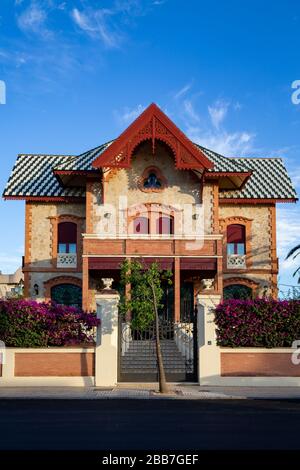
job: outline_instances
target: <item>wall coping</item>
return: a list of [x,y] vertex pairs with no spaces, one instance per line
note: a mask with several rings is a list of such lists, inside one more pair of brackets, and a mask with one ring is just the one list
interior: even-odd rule
[[108,234],[95,234],[83,233],[82,235],[84,239],[116,240],[120,239],[143,240],[188,240],[186,239],[193,240],[223,240],[223,234],[208,234],[203,236],[199,235],[186,235],[182,234],[178,235],[163,234],[157,235],[159,234],[139,234],[141,235],[133,234],[116,234],[118,233],[112,235]]
[[232,353],[236,354],[241,353],[287,353],[291,354],[293,352],[298,350],[300,353],[300,349],[298,348],[287,347],[283,348],[262,348],[252,347],[254,348],[248,347],[235,348],[227,347],[220,347],[220,352],[223,353]]
[[59,347],[37,348],[23,348],[9,347],[4,348],[9,352],[18,353],[63,353],[80,353],[93,352],[95,351],[95,347]]

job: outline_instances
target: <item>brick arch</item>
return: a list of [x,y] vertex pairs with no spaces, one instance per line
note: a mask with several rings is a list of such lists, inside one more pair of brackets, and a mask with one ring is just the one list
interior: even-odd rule
[[[70,271],[81,271],[82,257],[82,240],[81,235],[84,230],[84,218],[79,216],[67,214],[62,214],[54,217],[50,217],[51,225],[51,240],[52,264],[54,268],[56,268],[57,258],[58,231],[58,224],[64,222],[71,222],[76,224],[77,228],[77,268],[66,268]],[[63,268],[65,270],[67,269]]]
[[247,270],[252,264],[252,254],[251,256],[252,245],[251,241],[252,237],[252,223],[253,219],[248,218],[241,216],[230,216],[225,218],[221,218],[219,221],[220,230],[223,235],[223,271],[228,273],[227,266],[227,228],[229,225],[236,224],[244,225],[246,234],[246,266]]
[[[156,166],[148,166],[148,167],[144,169],[143,173],[139,179],[138,182],[138,187],[141,191],[150,193],[153,192],[161,192],[167,187],[168,183],[166,178],[163,174],[161,170]],[[161,182],[161,187],[159,188],[144,188],[144,182],[151,172],[156,173],[157,177]]]
[[153,219],[156,219],[158,213],[164,216],[172,217],[174,225],[174,233],[176,234],[178,231],[178,219],[182,217],[182,210],[175,207],[171,205],[162,204],[154,202],[146,202],[144,203],[137,204],[128,208],[127,217],[128,226],[129,228],[133,221],[137,216],[142,216],[146,215],[150,221],[150,233],[155,234],[155,230],[151,231],[151,227],[154,229],[153,223]]
[[255,281],[254,280],[242,277],[231,277],[233,278],[228,278],[223,280],[223,289],[226,287],[237,284],[246,286],[252,290],[254,297],[258,292],[258,288],[259,290],[260,283]]
[[53,278],[52,278],[47,281],[44,282],[45,295],[45,299],[48,301],[52,300],[51,299],[51,291],[52,287],[53,287],[60,284],[71,284],[82,288],[82,280],[76,277],[70,276],[58,276]]

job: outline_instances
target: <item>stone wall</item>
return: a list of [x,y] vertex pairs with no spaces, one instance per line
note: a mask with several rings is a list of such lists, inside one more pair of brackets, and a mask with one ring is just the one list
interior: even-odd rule
[[[224,280],[234,277],[238,277],[248,279],[257,283],[257,294],[261,295],[267,285],[271,286],[272,282],[274,283],[274,273],[271,272],[274,265],[274,256],[276,256],[272,242],[272,205],[264,204],[251,205],[249,204],[221,204],[219,208],[219,215],[220,219],[225,219],[229,217],[244,217],[251,220],[249,224],[251,233],[245,234],[249,239],[251,250],[251,265],[247,273],[238,272],[234,270],[224,273]],[[273,255],[273,264],[272,262]]]
[[[185,204],[194,206],[192,210],[195,213],[195,204],[200,204],[203,199],[205,232],[208,234],[212,233],[212,218],[213,194],[212,185],[206,183],[202,191],[201,184],[199,178],[192,171],[182,170],[176,170],[175,165],[174,158],[163,144],[157,143],[155,156],[152,153],[151,145],[147,143],[142,145],[132,160],[131,168],[113,171],[107,176],[107,180],[104,184],[104,203],[112,206],[104,211],[116,212],[116,224],[118,228],[119,197],[121,196],[127,200],[127,207],[131,208],[137,205],[148,204],[160,204],[167,207],[175,208],[180,212]],[[166,181],[166,188],[161,192],[145,192],[140,189],[139,181],[145,169],[149,167],[156,167]],[[101,188],[99,184],[93,184],[92,204],[93,216],[93,233],[100,233],[103,229],[103,219],[104,215],[103,210],[98,203],[102,200]]]

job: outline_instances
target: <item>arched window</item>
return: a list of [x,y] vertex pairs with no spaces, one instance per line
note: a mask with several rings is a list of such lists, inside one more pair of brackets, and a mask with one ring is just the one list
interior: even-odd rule
[[251,288],[245,285],[241,284],[234,284],[224,287],[223,292],[223,296],[224,300],[233,299],[238,299],[243,300],[252,299],[253,297],[253,292]]
[[168,216],[162,215],[157,219],[157,228],[156,232],[159,234],[174,234],[174,219],[172,216]]
[[162,187],[162,183],[161,182],[158,178],[155,172],[154,171],[149,173],[148,177],[144,180],[144,184],[143,185],[145,189],[159,189]]
[[62,222],[58,224],[58,253],[77,253],[77,225],[72,222]]
[[51,300],[58,304],[79,307],[77,308],[81,308],[82,302],[82,291],[81,287],[71,284],[57,284],[51,288]]
[[142,216],[138,216],[140,217],[136,217],[133,222],[133,233],[136,234],[149,234],[149,221],[148,217]]
[[227,255],[246,255],[246,245],[245,226],[240,224],[232,224],[227,226]]

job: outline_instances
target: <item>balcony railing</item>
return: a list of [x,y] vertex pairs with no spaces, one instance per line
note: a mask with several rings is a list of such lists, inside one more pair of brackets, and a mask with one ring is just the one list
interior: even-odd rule
[[230,254],[232,255],[227,255],[227,268],[230,269],[245,269],[246,267],[246,255]]
[[57,256],[57,268],[76,268],[77,266],[77,254],[75,253],[58,253]]

